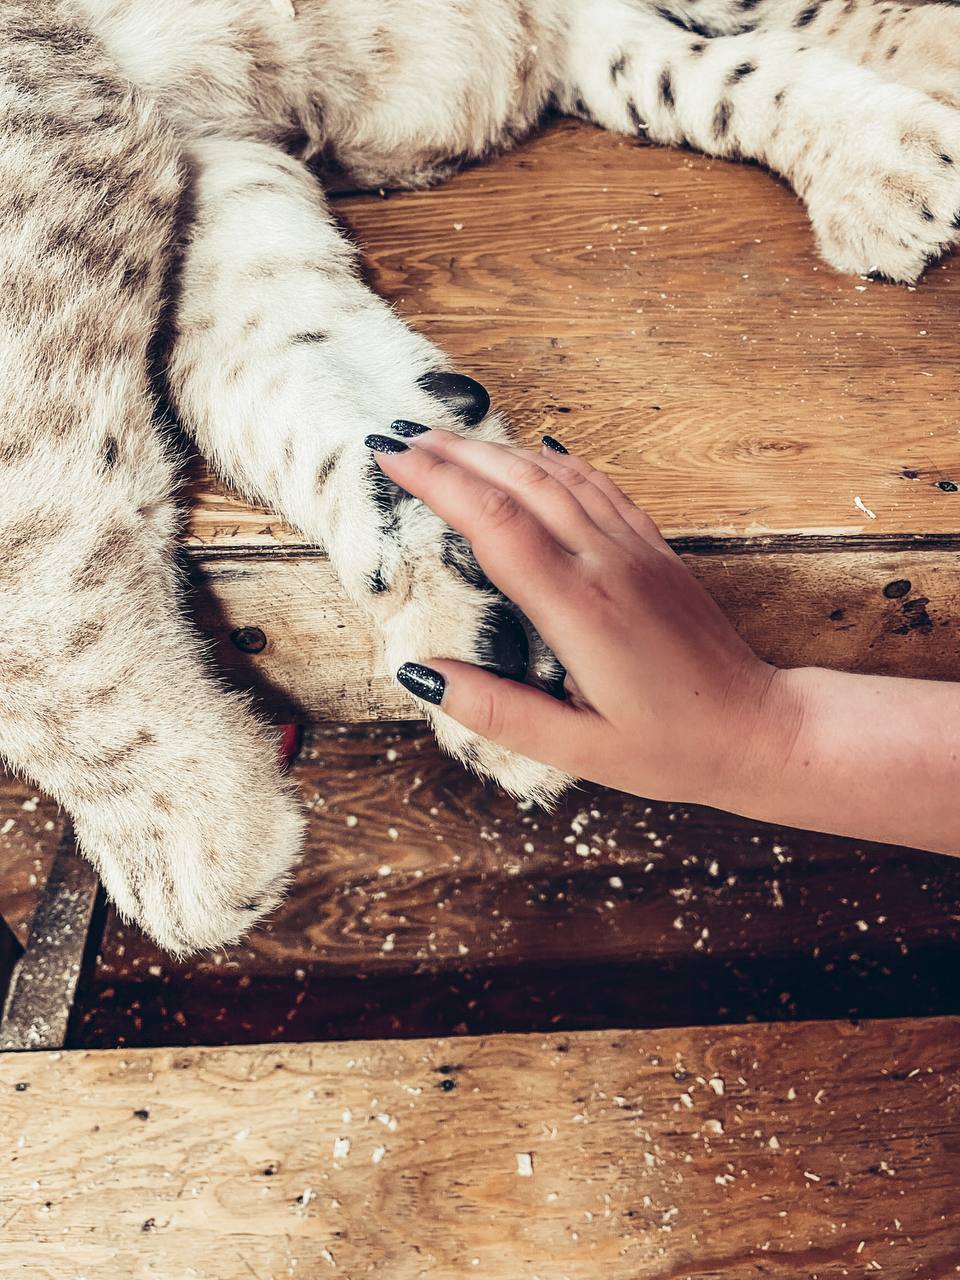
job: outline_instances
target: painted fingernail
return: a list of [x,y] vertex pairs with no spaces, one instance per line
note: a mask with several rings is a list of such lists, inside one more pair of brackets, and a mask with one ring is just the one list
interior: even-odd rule
[[440,705],[444,694],[446,681],[440,673],[433,669],[418,663],[408,662],[401,665],[396,674],[397,680],[412,694],[434,705]]
[[428,426],[415,422],[402,419],[398,419],[393,421],[390,425],[390,430],[402,437],[409,438],[415,437],[423,434],[431,430]]
[[408,446],[401,441],[377,434],[370,434],[364,438],[364,445],[375,452],[387,454],[398,454],[407,450]]
[[477,425],[486,415],[490,406],[490,395],[479,382],[467,376],[448,371],[431,371],[419,377],[418,383],[425,391],[443,401],[468,426]]
[[566,447],[550,435],[542,435],[542,442],[548,449],[559,454],[567,455],[569,451]]

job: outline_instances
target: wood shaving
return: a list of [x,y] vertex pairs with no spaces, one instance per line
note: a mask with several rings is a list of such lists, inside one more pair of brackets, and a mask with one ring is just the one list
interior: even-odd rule
[[854,506],[873,521],[877,519],[876,513],[866,506],[861,497],[858,494],[854,499]]

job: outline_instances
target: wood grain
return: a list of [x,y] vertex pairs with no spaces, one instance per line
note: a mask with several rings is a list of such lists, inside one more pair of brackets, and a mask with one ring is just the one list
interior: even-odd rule
[[[791,192],[761,169],[634,143],[573,122],[561,122],[512,153],[466,171],[433,191],[339,198],[336,210],[359,242],[370,282],[407,320],[440,343],[462,368],[485,383],[527,441],[547,430],[604,468],[672,534],[884,533],[956,532],[960,526],[960,492],[939,489],[944,480],[960,484],[954,360],[960,277],[954,258],[933,269],[915,290],[837,275],[817,259],[805,213]],[[187,542],[192,547],[294,544],[302,541],[267,512],[247,509],[197,472]],[[854,505],[857,496],[877,517],[873,521]]]
[[313,729],[294,774],[309,816],[306,851],[290,896],[274,916],[236,948],[178,965],[111,914],[70,1043],[95,1046],[401,1036],[533,1029],[702,1024],[734,1021],[960,1012],[956,975],[960,958],[960,860],[773,827],[687,806],[655,804],[589,786],[569,796],[553,815],[518,804],[441,756],[425,728],[408,726]]
[[17,961],[22,953],[22,948],[16,936],[5,920],[0,914],[0,1005],[5,1000],[11,976]]
[[21,944],[25,944],[36,903],[56,854],[63,830],[63,819],[55,802],[43,796],[27,782],[5,774],[0,769],[0,914],[13,930]]
[[[710,590],[751,645],[764,657],[783,666],[820,665],[856,671],[945,679],[960,679],[960,538],[955,549],[837,551],[834,541],[795,551],[755,550],[750,543],[708,547],[686,555],[688,565]],[[327,559],[314,553],[283,553],[278,556],[206,556],[193,565],[198,590],[192,606],[200,626],[214,639],[217,665],[240,687],[253,688],[270,711],[309,719],[363,721],[418,717],[420,706],[397,687],[384,668],[378,638],[366,616],[342,597]],[[261,630],[267,643],[258,654],[242,653],[232,637],[249,626]]]
[[17,1051],[60,1048],[65,1044],[75,996],[89,939],[99,888],[98,876],[89,862],[79,856],[72,830],[67,826],[41,893],[31,922],[27,946],[13,972],[0,1020],[0,1050]]
[[716,1280],[767,1277],[947,1278],[960,1264],[955,1162],[960,1132],[960,1021],[918,1019],[852,1026],[843,1024],[327,1045],[10,1056],[0,1059],[0,1125],[10,1154],[0,1170],[0,1268],[21,1280],[146,1278],[191,1280],[382,1275],[394,1280],[545,1280]]

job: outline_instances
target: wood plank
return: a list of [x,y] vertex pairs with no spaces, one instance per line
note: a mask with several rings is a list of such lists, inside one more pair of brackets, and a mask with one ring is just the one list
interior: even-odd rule
[[9,984],[14,968],[22,953],[22,948],[15,934],[6,921],[0,915],[0,1003],[5,999]]
[[98,892],[99,881],[91,865],[77,854],[72,830],[66,828],[32,919],[27,946],[13,973],[0,1021],[0,1051],[60,1048],[65,1043]]
[[219,1278],[389,1275],[390,1280],[538,1280],[709,1280],[757,1277],[945,1277],[960,1269],[960,1239],[956,1218],[956,1152],[960,1136],[960,1021],[916,1019],[855,1026],[841,1024],[328,1045],[36,1055],[0,1058],[0,1125],[10,1152],[0,1171],[0,1259],[22,1280],[215,1277]]
[[49,873],[63,832],[63,818],[55,802],[43,796],[31,784],[0,772],[0,914],[13,930],[22,945],[26,943],[30,924],[42,886]]
[[[756,550],[749,542],[689,551],[686,562],[714,595],[750,644],[766,659],[787,666],[814,664],[856,671],[945,679],[960,679],[960,538],[939,550],[899,549],[838,550],[830,539],[806,549]],[[395,685],[383,667],[378,638],[364,615],[343,598],[327,560],[316,553],[272,557],[251,555],[200,558],[192,568],[199,591],[193,603],[198,623],[215,641],[217,665],[242,687],[253,688],[270,711],[312,719],[385,720],[419,715],[418,705]],[[238,647],[237,632],[247,628],[262,631],[263,648],[251,654]]]
[[[760,168],[715,161],[687,152],[641,145],[574,122],[560,122],[510,154],[467,170],[433,191],[342,197],[336,210],[361,244],[369,280],[407,320],[444,346],[461,368],[482,380],[528,442],[548,430],[604,468],[672,534],[738,536],[783,532],[824,534],[955,532],[960,528],[960,490],[938,487],[960,484],[955,416],[956,376],[951,362],[960,289],[955,257],[935,268],[915,290],[836,275],[816,258],[807,217],[793,194]],[[195,547],[298,544],[301,538],[264,511],[250,510],[203,477],[195,475],[188,544]],[[877,515],[874,522],[854,505],[857,496]]]
[[690,806],[655,804],[588,786],[566,798],[553,816],[515,802],[441,756],[424,728],[409,726],[312,729],[294,773],[309,817],[305,855],[287,903],[238,947],[179,965],[110,915],[96,965],[81,995],[72,1044],[88,1047],[389,1037],[536,1029],[699,1024],[756,1020],[960,1012],[959,860],[751,823]]

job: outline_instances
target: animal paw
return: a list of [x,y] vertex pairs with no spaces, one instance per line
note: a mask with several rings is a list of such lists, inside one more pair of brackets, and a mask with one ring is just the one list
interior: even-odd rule
[[106,891],[123,918],[141,926],[158,944],[178,957],[235,942],[281,901],[299,851],[304,823],[297,805],[275,767],[275,746],[262,735],[245,733],[233,741],[227,739],[204,750],[170,751],[173,739],[158,740],[156,766],[149,787],[120,788],[110,799],[76,809],[73,821],[81,850],[98,870]]
[[918,279],[926,267],[960,239],[960,114],[914,91],[897,86],[886,86],[846,121],[842,146],[833,137],[805,159],[806,180],[797,182],[806,202],[823,257],[839,271],[909,283]]
[[[385,481],[383,498],[391,504],[390,552],[385,555],[382,568],[384,589],[374,607],[385,637],[386,661],[394,673],[403,663],[444,656],[482,666],[505,677],[526,682],[560,696],[565,672],[528,619],[489,582],[477,563],[467,542],[420,502],[404,495]],[[572,781],[560,771],[518,755],[469,731],[436,708],[426,709],[441,747],[483,777],[492,779],[514,796],[550,805]],[[420,386],[442,402],[457,424],[469,426],[476,437],[504,442],[510,438],[497,414],[487,415],[488,397],[480,384],[456,374],[440,373],[420,380]],[[421,715],[425,706],[411,701]]]
[[[423,662],[439,656],[462,660],[491,670],[503,677],[523,681],[559,696],[565,672],[527,618],[487,582],[464,541],[420,507],[418,554],[405,562],[409,574],[403,605],[382,622],[386,645],[386,660],[393,673],[406,661]],[[464,728],[437,708],[425,708],[441,747],[483,777],[492,779],[512,795],[550,806],[572,781],[560,771],[517,754]],[[423,715],[424,703],[410,700]]]

